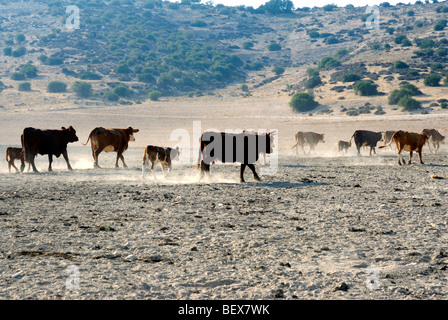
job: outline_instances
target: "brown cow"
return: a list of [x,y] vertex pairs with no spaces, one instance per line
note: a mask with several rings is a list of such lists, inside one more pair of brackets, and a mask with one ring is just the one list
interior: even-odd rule
[[401,154],[402,150],[409,151],[410,155],[409,156],[409,160],[408,164],[411,164],[412,155],[414,150],[418,153],[421,164],[424,164],[422,160],[422,149],[429,137],[425,134],[410,132],[399,130],[394,133],[389,144],[382,146],[377,147],[380,148],[384,148],[390,145],[394,141],[397,147],[398,151],[398,164],[400,165],[405,164],[405,160],[403,158]]
[[[42,130],[29,127],[25,128],[21,136],[22,146],[24,153],[24,160],[30,163],[34,172],[38,172],[35,166],[34,161],[37,154],[48,154],[49,164],[48,171],[52,171],[53,154],[58,158],[62,154],[67,164],[68,170],[73,170],[69,162],[67,151],[67,144],[78,141],[78,137],[76,135],[76,130],[71,126],[68,128],[63,127],[60,129],[52,129]],[[22,173],[25,166],[23,162],[20,169]]]
[[103,151],[108,152],[117,152],[115,167],[118,168],[118,160],[121,159],[123,164],[123,167],[127,167],[123,155],[123,151],[127,150],[129,141],[135,141],[133,133],[139,132],[139,129],[133,129],[132,127],[124,128],[118,128],[106,129],[102,127],[98,127],[92,130],[87,140],[83,145],[87,145],[90,138],[91,142],[92,155],[94,159],[94,168],[101,168],[98,164],[98,158],[99,154]]
[[351,141],[348,141],[350,142],[340,140],[339,142],[338,140],[338,148],[339,152],[343,151],[344,149],[347,154],[347,152],[348,148],[351,147]]
[[[8,147],[6,150],[6,160],[8,163],[8,168],[10,173],[11,171],[11,167],[15,167],[16,172],[20,171],[19,170],[14,164],[15,160],[20,160],[21,164],[21,166],[23,165],[24,167],[24,155],[23,150],[22,148],[12,147]],[[28,170],[30,170],[30,163],[28,166]]]
[[295,134],[295,145],[291,148],[296,148],[296,154],[298,154],[298,146],[300,145],[303,152],[306,154],[305,149],[304,151],[304,146],[306,143],[310,145],[310,149],[308,153],[309,154],[315,147],[319,142],[325,143],[324,138],[324,134],[322,134],[311,132],[302,132],[300,131]]
[[423,129],[423,130],[421,133],[426,135],[430,137],[427,142],[429,149],[432,151],[430,147],[430,142],[432,143],[434,148],[434,152],[436,152],[439,148],[439,143],[444,143],[445,136],[443,136],[435,129]]
[[159,163],[161,165],[164,176],[165,174],[166,167],[171,172],[172,160],[179,160],[180,150],[179,152],[179,147],[174,148],[153,146],[148,144],[144,151],[142,167],[142,179],[144,176],[145,168],[149,165],[149,161],[151,161],[151,169],[153,173],[154,178],[156,181],[155,168]]

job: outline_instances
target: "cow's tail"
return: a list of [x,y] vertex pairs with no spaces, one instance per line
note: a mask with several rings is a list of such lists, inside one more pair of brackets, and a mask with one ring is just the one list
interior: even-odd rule
[[351,148],[351,142],[355,135],[355,134],[354,132],[349,141],[349,145]]
[[88,137],[87,141],[84,143],[82,143],[84,146],[87,145],[87,144],[91,138],[92,132],[91,132]]
[[291,148],[291,149],[295,148],[298,144],[299,143],[298,134],[296,134],[295,137],[295,143]]
[[9,162],[10,161],[9,152],[9,148],[7,148],[6,153],[6,161]]

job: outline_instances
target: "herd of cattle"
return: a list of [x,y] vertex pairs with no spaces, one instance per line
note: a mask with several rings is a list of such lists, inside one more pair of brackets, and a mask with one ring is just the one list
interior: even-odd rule
[[[257,133],[244,131],[240,133],[204,132],[201,137],[197,167],[201,169],[201,176],[210,172],[210,165],[218,161],[225,163],[241,162],[240,181],[244,182],[243,174],[246,166],[250,168],[256,180],[260,179],[256,172],[254,164],[258,161],[260,155],[265,155],[273,152],[273,143],[275,132]],[[76,130],[71,126],[67,128],[44,130],[29,127],[24,129],[21,138],[22,148],[7,147],[6,158],[9,170],[13,167],[18,173],[19,169],[14,164],[14,160],[20,160],[21,164],[20,170],[22,173],[28,161],[28,171],[32,167],[33,171],[37,172],[34,160],[37,154],[48,155],[49,163],[48,171],[52,171],[53,155],[58,157],[62,154],[67,164],[68,169],[72,171],[67,152],[67,145],[79,140],[76,134]],[[423,145],[432,143],[435,151],[437,151],[440,143],[444,143],[445,136],[441,135],[436,129],[424,129],[421,133],[409,132],[400,130],[396,131],[375,132],[364,130],[356,130],[349,141],[338,141],[338,151],[343,152],[350,148],[353,139],[359,156],[361,147],[370,147],[370,155],[375,152],[378,142],[385,142],[377,148],[385,148],[395,142],[398,152],[398,165],[406,164],[400,152],[404,150],[409,152],[409,165],[414,151],[418,153],[420,161],[423,165],[422,156]],[[122,154],[127,150],[129,141],[135,141],[134,134],[140,130],[132,128],[109,129],[98,127],[91,131],[87,140],[83,145],[87,145],[90,139],[95,168],[99,168],[98,157],[101,152],[117,152],[115,167],[119,167],[117,162],[122,161],[123,167],[127,167]],[[160,164],[164,173],[166,169],[171,170],[171,161],[179,159],[180,151],[178,147],[173,148],[148,145],[144,150],[142,165],[142,177],[145,173],[145,169],[151,161],[151,169],[155,177],[155,167]],[[305,154],[304,146],[308,144],[310,148],[308,154],[313,150],[319,142],[324,143],[324,134],[312,132],[298,132],[295,136],[295,145],[291,148],[296,148],[297,155],[299,145]]]

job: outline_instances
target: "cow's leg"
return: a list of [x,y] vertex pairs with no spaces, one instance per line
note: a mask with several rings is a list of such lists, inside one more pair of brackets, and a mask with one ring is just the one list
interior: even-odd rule
[[201,168],[201,178],[205,175],[203,174],[209,175],[210,173],[210,164],[205,163],[203,159],[200,164]]
[[94,159],[94,168],[101,168],[98,163],[98,159],[99,155],[101,152],[101,150],[99,149],[95,149],[97,150],[92,150],[92,154]]
[[15,166],[14,161],[13,159],[11,162],[11,165],[16,171],[17,172],[20,170]]
[[68,170],[73,171],[73,170],[70,164],[68,156],[66,149],[62,154],[66,162]]
[[409,159],[408,164],[411,164],[411,160],[413,155],[413,151],[411,150],[409,153]]
[[422,160],[422,148],[419,148],[417,151],[419,156],[420,164],[424,164],[424,162]]
[[254,175],[254,179],[258,181],[260,181],[261,180],[256,171],[255,166],[254,164],[248,164],[247,166],[250,168]]
[[52,163],[53,161],[52,154],[48,154],[49,165],[48,170],[50,173],[52,170]]
[[120,158],[123,164],[123,167],[126,168],[127,168],[127,166],[125,162],[124,157],[121,153],[120,155]]
[[401,153],[403,149],[401,146],[398,149],[398,164],[400,165],[404,164],[403,165],[405,164],[404,158],[403,160],[402,155]]
[[246,165],[247,164],[241,164],[240,175],[240,181],[241,183],[245,182],[244,177],[244,172]]

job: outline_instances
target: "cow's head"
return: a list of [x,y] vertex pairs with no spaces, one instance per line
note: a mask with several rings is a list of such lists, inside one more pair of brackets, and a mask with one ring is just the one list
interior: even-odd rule
[[74,142],[79,141],[79,139],[76,134],[76,130],[70,125],[68,128],[62,127],[60,128],[66,133],[67,141],[68,142]]
[[323,143],[325,143],[324,136],[324,134],[320,134],[319,136],[319,140]]
[[139,132],[139,129],[135,129],[130,126],[126,129],[127,134],[129,138],[129,141],[135,141],[135,139],[133,135],[133,133],[135,133]]

